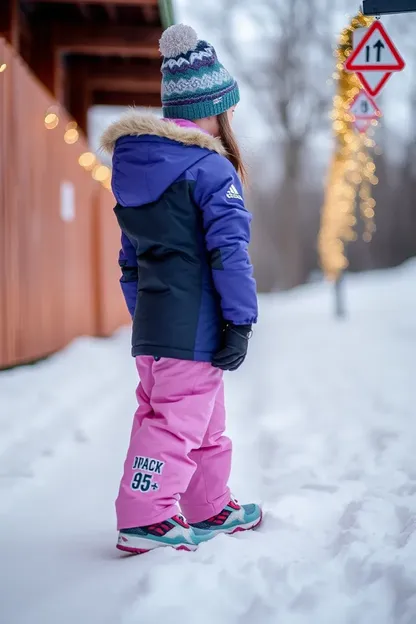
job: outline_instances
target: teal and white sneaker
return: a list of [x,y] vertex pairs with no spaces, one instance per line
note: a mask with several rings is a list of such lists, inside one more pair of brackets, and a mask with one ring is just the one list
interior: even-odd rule
[[194,531],[197,544],[213,539],[217,535],[221,533],[232,534],[243,531],[254,529],[259,526],[262,520],[262,511],[259,505],[255,504],[249,504],[240,506],[236,499],[232,499],[226,507],[218,514],[205,521],[191,525]]
[[142,527],[132,528],[120,530],[118,539],[117,548],[122,551],[133,554],[143,554],[155,549],[162,547],[171,547],[177,550],[195,551],[199,544],[196,542],[193,530],[182,515],[177,515],[167,520],[153,525]]

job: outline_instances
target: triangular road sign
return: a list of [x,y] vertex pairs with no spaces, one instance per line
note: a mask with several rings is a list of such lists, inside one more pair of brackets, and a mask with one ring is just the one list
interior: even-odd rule
[[377,71],[395,72],[404,70],[405,63],[381,22],[375,21],[357,47],[350,56],[345,64],[345,70],[352,72]]
[[357,72],[357,76],[362,84],[365,90],[373,97],[377,97],[393,74],[392,72],[379,72],[368,71],[364,72]]
[[364,91],[360,91],[360,92],[353,101],[350,107],[350,113],[354,116],[354,121],[358,119],[361,120],[368,120],[369,122],[382,116],[381,111],[374,100]]

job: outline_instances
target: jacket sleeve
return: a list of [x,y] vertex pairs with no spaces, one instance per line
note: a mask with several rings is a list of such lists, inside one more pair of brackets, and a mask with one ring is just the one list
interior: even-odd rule
[[136,251],[129,238],[123,232],[121,236],[121,247],[119,255],[119,263],[122,273],[120,281],[122,291],[130,314],[133,318],[135,311],[138,287],[138,271]]
[[214,284],[219,295],[224,320],[237,325],[245,325],[257,322],[258,312],[256,285],[248,250],[250,239],[250,231],[251,215],[245,207],[242,185],[233,165],[225,158],[216,154],[212,154],[199,163],[195,176],[194,199],[202,211],[206,245],[209,254]]

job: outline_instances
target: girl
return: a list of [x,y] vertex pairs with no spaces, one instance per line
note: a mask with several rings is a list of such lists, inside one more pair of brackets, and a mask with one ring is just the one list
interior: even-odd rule
[[103,148],[113,154],[112,188],[118,203],[114,210],[122,231],[122,247],[118,261],[122,270],[121,285],[133,321],[132,348],[140,379],[137,391],[138,405],[116,506],[119,534],[118,549],[139,554],[161,546],[190,550],[221,532],[231,533],[256,527],[262,519],[259,505],[240,506],[232,497],[227,485],[231,463],[231,441],[224,436],[225,424],[223,370],[238,370],[246,356],[252,324],[257,321],[256,287],[248,252],[251,216],[245,208],[240,177],[244,180],[245,172],[230,122],[239,99],[238,85],[219,61],[212,45],[199,39],[191,26],[174,25],[164,32],[159,45],[162,56],[162,99],[164,119],[131,114],[108,128],[102,139]]

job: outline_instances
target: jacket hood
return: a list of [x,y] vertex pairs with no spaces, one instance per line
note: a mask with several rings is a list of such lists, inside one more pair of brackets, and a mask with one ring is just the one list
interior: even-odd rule
[[155,201],[190,167],[213,151],[225,157],[226,151],[220,140],[204,132],[194,123],[183,120],[164,120],[152,115],[140,115],[136,113],[131,113],[111,125],[104,133],[101,140],[101,148],[113,156],[112,189],[117,201],[123,206],[141,206]]

